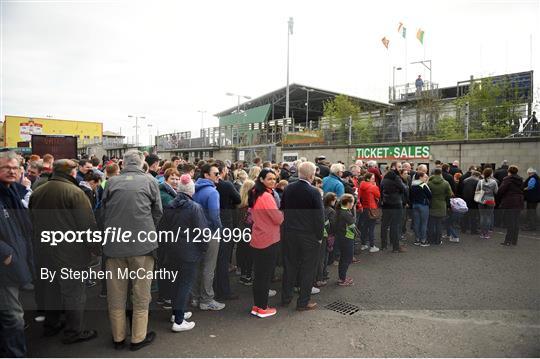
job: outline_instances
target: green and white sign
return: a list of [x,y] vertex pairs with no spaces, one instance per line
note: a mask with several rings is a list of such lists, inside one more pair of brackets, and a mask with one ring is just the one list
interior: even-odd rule
[[368,160],[372,159],[377,160],[384,159],[388,160],[411,159],[429,159],[430,155],[430,146],[383,146],[379,147],[356,148],[356,155],[357,159]]

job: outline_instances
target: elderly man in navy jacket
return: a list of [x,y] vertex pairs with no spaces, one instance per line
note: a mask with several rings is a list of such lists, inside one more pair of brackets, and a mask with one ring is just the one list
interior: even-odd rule
[[0,218],[0,357],[26,357],[26,347],[24,331],[24,312],[19,297],[19,288],[31,282],[33,275],[33,257],[31,243],[31,226],[27,211],[23,206],[19,197],[14,188],[13,184],[17,181],[19,173],[19,162],[15,153],[11,152],[0,152],[0,209],[1,213]]
[[299,180],[287,186],[284,191],[281,203],[281,208],[284,212],[284,221],[282,226],[283,240],[282,238],[284,270],[283,282],[282,305],[288,305],[292,300],[293,287],[298,277],[300,286],[300,292],[297,304],[297,310],[308,310],[315,309],[316,303],[310,302],[310,296],[316,268],[319,250],[322,242],[324,222],[324,208],[319,191],[311,185],[316,171],[315,165],[310,162],[303,162],[298,168]]

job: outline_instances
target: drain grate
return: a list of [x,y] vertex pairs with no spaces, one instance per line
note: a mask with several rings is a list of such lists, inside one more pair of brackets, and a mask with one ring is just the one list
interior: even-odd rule
[[346,302],[340,301],[335,301],[325,306],[325,308],[334,311],[343,315],[352,315],[359,311],[361,309],[357,306]]

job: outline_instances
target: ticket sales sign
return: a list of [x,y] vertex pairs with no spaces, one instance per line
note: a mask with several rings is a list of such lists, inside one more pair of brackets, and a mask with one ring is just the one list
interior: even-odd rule
[[418,159],[429,159],[430,155],[430,146],[383,146],[379,147],[356,148],[356,155],[357,159],[368,160],[383,160]]

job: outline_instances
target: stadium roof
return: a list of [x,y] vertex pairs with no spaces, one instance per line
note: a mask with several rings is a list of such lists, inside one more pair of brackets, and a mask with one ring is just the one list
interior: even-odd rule
[[[293,83],[289,87],[290,111],[290,116],[300,121],[306,120],[306,109],[307,91],[309,88],[309,120],[316,120],[323,116],[323,110],[324,102],[334,99],[339,93],[305,85]],[[286,86],[240,104],[240,108],[241,112],[265,105],[271,105],[270,114],[270,119],[280,119],[285,117],[286,93]],[[391,104],[369,100],[347,95],[352,101],[360,105],[363,110],[373,110],[393,107]],[[235,106],[214,115],[217,117],[222,117],[237,113],[238,106]]]

